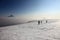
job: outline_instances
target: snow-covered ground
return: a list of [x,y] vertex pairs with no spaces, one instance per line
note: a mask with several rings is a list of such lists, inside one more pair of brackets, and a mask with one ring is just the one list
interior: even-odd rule
[[0,28],[0,40],[60,40],[60,21],[56,21],[56,22],[45,23],[38,25],[37,22],[33,22],[24,24],[11,26],[3,27]]

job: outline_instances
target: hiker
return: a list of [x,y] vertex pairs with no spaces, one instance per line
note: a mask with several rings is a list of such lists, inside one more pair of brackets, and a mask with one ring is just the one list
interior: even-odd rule
[[41,23],[42,25],[42,20]]
[[40,21],[38,21],[38,26],[40,23]]
[[46,22],[47,24],[47,19]]

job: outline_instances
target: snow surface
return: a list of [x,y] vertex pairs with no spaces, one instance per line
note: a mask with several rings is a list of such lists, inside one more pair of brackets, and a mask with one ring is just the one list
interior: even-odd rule
[[11,26],[5,27],[1,27],[0,30],[0,40],[60,40],[60,21],[55,21],[57,22],[46,23],[38,25],[37,22],[33,22],[24,24]]

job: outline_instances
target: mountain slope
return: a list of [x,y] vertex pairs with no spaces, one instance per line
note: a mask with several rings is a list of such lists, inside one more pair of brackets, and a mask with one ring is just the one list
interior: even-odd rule
[[59,32],[60,28],[60,24],[59,26],[60,22],[60,21],[56,21],[58,22],[46,23],[38,25],[37,22],[33,22],[20,25],[9,26],[7,27],[1,27],[0,30],[0,40],[60,40],[60,30]]

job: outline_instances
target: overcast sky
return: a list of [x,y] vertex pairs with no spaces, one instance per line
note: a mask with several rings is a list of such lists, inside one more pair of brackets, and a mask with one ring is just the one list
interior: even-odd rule
[[33,19],[39,18],[38,19],[41,17],[52,18],[59,18],[60,16],[60,0],[0,0],[0,16],[7,16],[11,14],[16,15],[14,16],[18,17],[22,15],[25,17],[26,16],[28,16],[32,18]]

